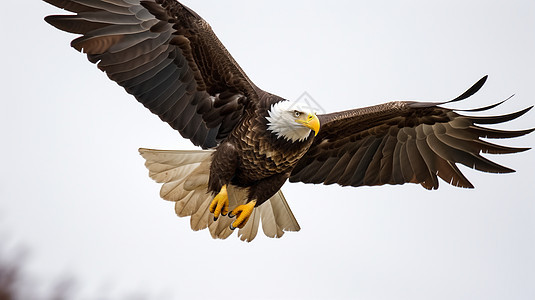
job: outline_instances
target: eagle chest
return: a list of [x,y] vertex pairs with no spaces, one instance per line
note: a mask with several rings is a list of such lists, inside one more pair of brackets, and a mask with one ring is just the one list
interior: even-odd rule
[[237,176],[238,174],[240,181],[249,181],[253,182],[278,174],[290,172],[297,163],[304,153],[302,145],[298,146],[291,142],[275,138],[266,130],[264,125],[251,118],[248,122],[244,122],[234,137],[235,146],[239,151]]

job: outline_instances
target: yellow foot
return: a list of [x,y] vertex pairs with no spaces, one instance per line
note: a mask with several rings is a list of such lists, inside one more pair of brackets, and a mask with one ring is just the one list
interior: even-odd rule
[[210,212],[214,214],[214,220],[215,222],[219,218],[220,214],[224,216],[228,213],[229,206],[229,202],[228,198],[227,189],[226,185],[224,185],[216,196],[211,203],[209,208]]
[[235,208],[229,215],[230,218],[237,217],[235,221],[230,225],[230,230],[234,230],[237,228],[243,228],[247,222],[254,209],[256,204],[256,200],[254,200],[246,204],[242,205],[241,205]]

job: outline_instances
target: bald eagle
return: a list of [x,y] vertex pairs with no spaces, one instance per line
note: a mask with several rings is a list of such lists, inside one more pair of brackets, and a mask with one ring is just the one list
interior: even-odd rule
[[[455,186],[469,188],[474,187],[457,167],[457,162],[484,172],[507,173],[514,171],[482,157],[480,153],[500,154],[521,152],[528,149],[499,146],[485,141],[480,138],[510,138],[525,135],[534,130],[506,131],[486,128],[479,125],[503,123],[525,114],[531,107],[512,114],[487,117],[466,116],[459,110],[445,108],[441,105],[466,99],[478,91],[485,83],[486,75],[458,98],[444,102],[397,101],[374,106],[327,114],[319,114],[312,108],[300,103],[291,102],[262,90],[251,81],[220,42],[207,22],[192,10],[175,0],[43,0],[75,14],[49,16],[44,19],[58,29],[80,35],[70,43],[77,50],[87,54],[88,59],[151,111],[202,150],[188,151],[139,150],[146,162],[150,177],[162,184],[160,197],[175,202],[175,210],[179,217],[191,216],[191,227],[195,230],[208,228],[213,238],[227,238],[239,227],[238,236],[247,241],[254,240],[261,222],[264,233],[270,237],[281,237],[285,231],[296,231],[300,228],[280,189],[286,181],[347,186],[375,186],[389,184],[417,183],[428,189],[438,189],[439,178]],[[468,111],[485,111],[502,103]]]

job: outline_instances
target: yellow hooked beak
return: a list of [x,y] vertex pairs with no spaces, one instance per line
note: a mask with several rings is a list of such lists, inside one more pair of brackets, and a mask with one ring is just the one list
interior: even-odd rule
[[295,121],[310,129],[314,131],[315,133],[315,137],[318,133],[320,128],[320,123],[318,117],[314,114],[309,114],[306,118],[306,120],[303,120],[299,119]]

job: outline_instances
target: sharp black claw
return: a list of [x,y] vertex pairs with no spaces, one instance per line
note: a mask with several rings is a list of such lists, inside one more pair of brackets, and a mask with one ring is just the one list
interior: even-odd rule
[[235,216],[236,215],[232,215],[230,212],[228,215],[229,218],[234,218]]
[[218,220],[218,217],[214,217],[213,220],[214,218],[214,222]]
[[221,216],[226,216],[228,214],[222,213],[221,212]]
[[235,230],[236,228],[237,227],[233,227],[232,223],[229,227],[231,230]]

